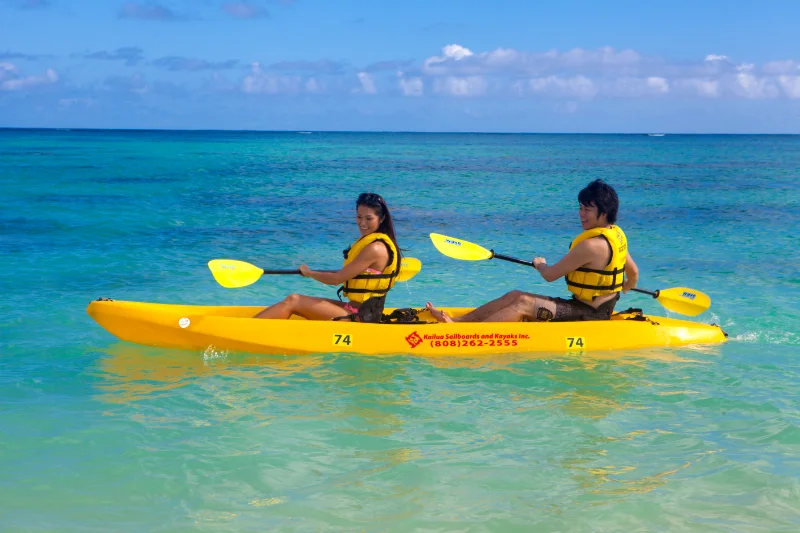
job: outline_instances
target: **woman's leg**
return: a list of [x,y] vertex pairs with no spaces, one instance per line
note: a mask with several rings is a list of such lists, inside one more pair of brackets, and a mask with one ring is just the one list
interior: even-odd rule
[[308,296],[297,294],[291,294],[282,301],[266,308],[257,314],[254,318],[277,319],[289,319],[293,313],[309,320],[328,320],[332,318],[349,315],[349,312],[345,311],[340,303],[333,300]]

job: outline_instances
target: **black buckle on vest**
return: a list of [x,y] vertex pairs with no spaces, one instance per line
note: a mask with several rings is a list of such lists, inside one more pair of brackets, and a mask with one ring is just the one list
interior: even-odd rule
[[350,314],[342,317],[336,317],[332,319],[336,321],[343,320],[348,320],[354,322],[380,323],[382,319],[385,302],[385,296],[380,296],[382,297],[371,298],[362,303],[359,307],[357,313]]

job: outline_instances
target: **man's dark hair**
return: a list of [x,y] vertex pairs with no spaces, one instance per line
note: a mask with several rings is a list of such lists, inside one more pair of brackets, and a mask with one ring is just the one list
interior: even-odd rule
[[613,225],[616,221],[619,206],[619,202],[617,194],[613,187],[607,184],[599,178],[591,183],[579,192],[578,197],[579,203],[585,206],[596,206],[598,210],[598,216],[606,214],[608,223]]

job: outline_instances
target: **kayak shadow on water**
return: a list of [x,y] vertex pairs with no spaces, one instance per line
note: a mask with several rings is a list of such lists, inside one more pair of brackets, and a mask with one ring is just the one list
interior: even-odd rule
[[324,357],[317,355],[280,356],[257,354],[234,354],[209,348],[203,353],[193,351],[147,347],[123,342],[118,342],[97,351],[106,355],[97,361],[97,373],[103,383],[97,386],[105,392],[99,398],[107,403],[128,403],[159,395],[191,384],[199,378],[210,376],[227,376],[249,378],[255,377],[251,370],[257,369],[261,378],[265,371],[279,377],[287,377],[299,374],[306,374],[325,363]]
[[[688,358],[686,348],[677,352],[666,348],[653,348],[623,352],[616,351],[576,353],[510,353],[479,357],[400,355],[361,356],[344,354],[276,355],[233,353],[208,348],[203,352],[149,347],[117,342],[99,350],[105,357],[98,358],[96,374],[100,379],[98,400],[113,404],[125,404],[159,397],[208,377],[238,377],[242,388],[279,385],[284,379],[294,382],[309,380],[322,387],[373,398],[374,404],[359,402],[359,407],[351,406],[355,414],[364,419],[384,419],[373,430],[380,435],[393,432],[380,412],[390,405],[398,407],[409,403],[408,386],[397,386],[400,381],[413,381],[404,370],[416,361],[442,371],[458,370],[477,373],[482,380],[507,382],[510,376],[517,386],[510,398],[523,409],[558,409],[568,415],[588,419],[602,419],[614,412],[628,408],[624,397],[634,388],[645,385],[648,366],[652,364],[704,364],[706,356],[720,353],[717,347],[689,351],[688,356],[697,353],[701,358]],[[380,397],[375,396],[374,386],[383,387]]]
[[[622,351],[559,352],[500,353],[489,356],[485,355],[476,356],[440,355],[414,355],[413,357],[430,362],[434,366],[441,368],[499,368],[513,369],[514,365],[522,364],[533,361],[572,361],[577,360],[586,361],[588,365],[592,362],[613,362],[625,365],[638,365],[647,360],[678,363],[700,362],[699,360],[683,357],[676,354],[674,349],[653,347],[638,350]],[[711,352],[719,353],[718,347],[698,346],[705,353]]]
[[[682,349],[654,348],[626,351],[603,351],[572,354],[559,353],[501,354],[489,357],[458,358],[450,357],[420,357],[440,369],[466,369],[483,373],[488,381],[491,374],[498,376],[494,380],[516,385],[509,396],[516,408],[523,411],[532,409],[553,411],[558,410],[569,416],[590,420],[603,419],[616,412],[632,408],[629,397],[635,396],[637,390],[653,388],[653,375],[661,371],[654,366],[662,368],[713,363],[713,357],[721,354],[719,347],[702,346]],[[503,377],[501,373],[508,373],[512,377]]]

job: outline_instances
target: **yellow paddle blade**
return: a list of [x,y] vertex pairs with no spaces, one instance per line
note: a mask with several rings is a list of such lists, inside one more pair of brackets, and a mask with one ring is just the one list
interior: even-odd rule
[[439,252],[449,257],[462,260],[480,260],[491,259],[493,256],[493,252],[473,243],[431,232],[430,237],[434,245]]
[[419,273],[422,267],[421,261],[419,259],[408,257],[403,257],[401,260],[400,269],[399,273],[395,281],[402,282],[407,281],[412,278],[418,273]]
[[263,269],[249,263],[237,260],[221,259],[210,260],[208,266],[217,282],[224,287],[229,288],[237,288],[246,286],[251,284],[258,280],[263,273]]
[[669,310],[682,314],[690,316],[696,316],[707,310],[711,304],[710,297],[704,293],[690,288],[677,287],[658,291],[657,301]]

